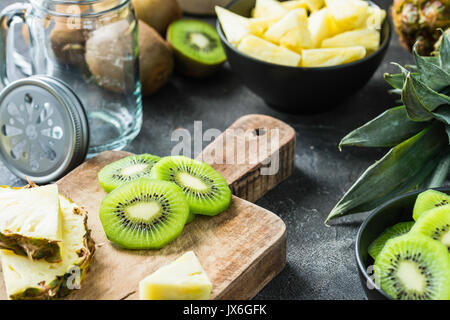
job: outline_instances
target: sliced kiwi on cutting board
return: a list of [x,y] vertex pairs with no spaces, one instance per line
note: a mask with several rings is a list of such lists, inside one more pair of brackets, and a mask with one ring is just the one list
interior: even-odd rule
[[180,235],[185,225],[189,215],[189,206],[183,193],[179,187],[172,182],[154,180],[149,178],[141,178],[124,184],[107,195],[103,200],[100,207],[99,217],[107,237],[113,243],[127,249],[159,249],[172,241]]
[[214,27],[207,23],[202,21],[187,19],[176,21],[169,26],[167,33],[167,39],[174,49],[175,54],[176,68],[179,72],[187,76],[198,78],[206,77],[216,72],[219,68],[227,59],[218,34]]
[[424,213],[420,216],[411,230],[411,233],[419,233],[429,237],[440,242],[447,247],[450,253],[450,205],[444,205],[428,211]]
[[430,240],[428,237],[418,234],[414,235],[408,234],[389,240],[376,259],[374,267],[375,275],[375,280],[387,294],[396,299],[407,300],[446,300],[450,299],[450,261],[446,247],[437,241]]
[[434,208],[450,204],[450,196],[445,193],[430,189],[426,191],[419,194],[416,200],[413,211],[413,218],[416,222],[420,216],[425,212]]
[[133,155],[114,162],[106,166],[99,172],[98,177],[99,183],[106,192],[110,192],[118,187],[123,183],[138,179],[142,177],[148,177],[151,175],[151,171],[153,167],[161,158],[150,154],[143,154],[141,155]]
[[389,228],[376,239],[369,247],[368,252],[371,257],[375,259],[385,246],[386,242],[393,238],[403,235],[409,232],[413,226],[415,222],[412,221],[408,222],[402,222],[395,225]]
[[182,156],[164,157],[152,168],[152,177],[159,180],[168,181],[172,182],[179,186],[185,194],[191,213],[196,214],[212,216],[216,215],[228,209],[231,201],[231,191],[225,179],[216,171],[212,167],[205,163]]

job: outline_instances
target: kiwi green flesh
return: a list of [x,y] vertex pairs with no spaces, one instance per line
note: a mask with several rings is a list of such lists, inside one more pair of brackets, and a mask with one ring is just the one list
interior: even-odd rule
[[408,300],[445,300],[450,299],[450,260],[445,246],[438,242],[419,234],[415,235],[408,234],[389,240],[376,259],[374,267],[375,275],[375,281],[378,282],[382,290],[395,299]]
[[416,222],[421,214],[431,209],[445,205],[450,204],[450,196],[444,193],[431,189],[426,191],[419,194],[416,200],[413,211],[413,218]]
[[107,238],[115,244],[128,249],[157,249],[162,248],[180,235],[189,216],[189,206],[183,193],[178,186],[169,182],[156,180],[144,177],[139,179],[124,183],[106,196],[101,203],[99,216]]
[[188,224],[194,221],[195,219],[195,214],[194,214],[191,212],[190,211],[186,224]]
[[388,240],[408,233],[414,224],[414,221],[408,222],[402,222],[395,225],[387,229],[375,240],[373,242],[369,247],[368,252],[371,257],[375,260],[376,258],[383,248]]
[[419,233],[429,237],[440,242],[447,247],[450,253],[450,205],[445,205],[440,207],[430,210],[424,213],[420,216],[415,224],[411,230],[411,233]]
[[176,70],[187,76],[198,78],[206,77],[216,72],[226,60],[226,56],[218,35],[215,29],[207,23],[195,20],[180,20],[171,24],[167,33],[167,40],[173,46],[176,65]]
[[191,211],[194,214],[213,216],[218,214],[228,209],[231,201],[231,192],[225,179],[209,165],[183,156],[164,157],[153,167],[152,176],[157,179],[172,182],[179,186],[184,192]]
[[144,154],[140,155],[135,155],[127,157],[112,163],[106,166],[99,172],[98,177],[99,183],[106,192],[110,192],[124,183],[130,181],[143,177],[150,177],[152,167],[161,159],[159,157],[149,154]]

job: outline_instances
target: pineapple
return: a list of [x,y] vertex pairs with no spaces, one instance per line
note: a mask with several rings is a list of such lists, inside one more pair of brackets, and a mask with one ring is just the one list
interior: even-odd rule
[[259,37],[263,37],[264,34],[270,26],[276,23],[279,19],[269,18],[252,18],[247,20],[249,20],[249,27],[250,33]]
[[193,251],[186,253],[170,264],[161,268],[140,282],[139,286],[140,300],[209,300],[212,288],[212,284]]
[[386,11],[376,6],[370,6],[368,9],[368,15],[366,23],[366,28],[377,30],[381,30],[382,24],[384,21],[386,17]]
[[301,8],[307,9],[311,12],[317,11],[323,7],[324,5],[324,0],[292,0],[288,1],[284,1],[280,4],[285,8],[289,10],[291,10]]
[[450,27],[450,0],[395,0],[391,9],[391,15],[394,23],[395,29],[399,37],[400,43],[407,49],[411,51],[413,45],[418,41],[417,50],[420,55],[429,55],[433,50],[434,45],[441,35],[438,29],[441,28],[445,30]]
[[281,17],[287,14],[288,10],[282,6],[280,2],[275,0],[257,0],[256,3],[255,7],[253,11],[253,17],[256,18],[274,18],[276,19]]
[[32,261],[25,257],[17,255],[8,250],[1,250],[0,255],[2,262],[2,269],[8,298],[12,300],[51,299],[67,296],[73,289],[78,289],[85,277],[88,268],[92,260],[95,249],[95,245],[90,236],[90,232],[87,227],[87,212],[62,196],[59,196],[60,207],[62,214],[63,238],[62,257],[62,261],[58,263],[49,263],[42,260]]
[[380,40],[380,34],[377,30],[371,29],[360,29],[342,33],[330,38],[323,40],[321,47],[324,48],[350,47],[355,46],[361,46],[365,47],[369,51],[374,51],[379,48]]
[[361,46],[353,46],[355,47],[339,48],[334,48],[312,49],[302,51],[302,67],[322,67],[338,65],[348,63],[365,57],[366,53],[366,49]]
[[249,35],[243,39],[238,47],[238,50],[254,58],[265,61],[271,63],[289,66],[298,66],[301,59],[301,55],[294,52],[281,46],[278,46],[268,41],[266,41],[253,35]]
[[45,259],[49,262],[59,262],[61,259],[61,251],[60,244],[62,239],[61,228],[61,219],[58,194],[58,189],[56,185],[49,185],[47,186],[16,190],[6,188],[2,188],[0,195],[0,247],[14,251],[16,254],[26,256],[34,260],[41,259]]
[[368,2],[360,0],[325,0],[327,6],[330,12],[335,19],[339,32],[342,32],[360,28],[364,26],[367,20],[368,14],[368,9],[369,5]]
[[237,46],[244,37],[250,34],[250,26],[249,19],[243,17],[223,8],[216,6],[215,9],[225,35],[227,39],[232,45]]
[[291,11],[276,23],[271,26],[264,34],[264,38],[275,44],[279,44],[293,51],[300,52],[304,48],[311,48],[313,44],[308,27],[307,13],[305,9],[298,9]]
[[320,10],[311,14],[308,19],[308,27],[314,47],[320,47],[322,40],[331,36],[335,34],[337,28],[334,19],[329,12],[327,8],[324,8]]

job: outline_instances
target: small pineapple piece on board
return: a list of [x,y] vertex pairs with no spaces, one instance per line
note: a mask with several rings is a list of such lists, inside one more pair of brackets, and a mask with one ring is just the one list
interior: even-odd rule
[[297,9],[291,11],[276,23],[269,28],[264,35],[264,38],[276,44],[280,44],[285,47],[293,51],[300,52],[304,48],[310,48],[314,45],[308,28],[308,23],[307,14],[305,9]]
[[378,30],[372,29],[360,29],[342,33],[330,38],[323,40],[321,47],[324,48],[331,48],[346,47],[361,46],[365,47],[369,51],[374,51],[379,48],[380,40],[380,34]]
[[353,46],[355,47],[337,48],[333,48],[311,49],[302,51],[302,67],[320,67],[333,66],[347,63],[358,60],[362,58],[366,55],[366,49],[361,46]]
[[244,37],[250,34],[250,24],[249,19],[236,14],[226,9],[216,6],[215,9],[225,35],[227,39],[232,45],[237,46]]
[[27,256],[32,260],[45,259],[50,262],[57,262],[61,260],[61,251],[60,244],[62,240],[60,206],[58,192],[58,187],[55,184],[46,186],[15,190],[11,189],[0,194],[0,247],[4,249],[9,249],[20,255]]
[[322,10],[314,12],[309,16],[308,21],[308,27],[314,47],[320,47],[322,40],[331,36],[335,34],[335,30],[336,28],[334,19],[329,12],[327,8],[320,9]]
[[330,12],[335,19],[339,32],[347,31],[364,27],[368,16],[368,10],[369,6],[368,2],[360,0],[325,0]]
[[253,17],[256,18],[279,18],[285,15],[288,11],[287,9],[283,7],[279,1],[273,0],[257,0],[256,3],[255,7],[253,11]]
[[194,252],[189,251],[170,264],[162,267],[139,283],[139,288],[140,300],[209,300],[212,288],[212,284],[202,267]]
[[366,23],[366,27],[372,29],[377,30],[381,30],[381,27],[386,17],[386,11],[376,6],[370,6],[367,11],[368,15]]
[[271,63],[289,66],[298,66],[301,60],[301,55],[283,47],[279,46],[255,36],[249,35],[242,40],[238,48],[242,52],[254,58]]

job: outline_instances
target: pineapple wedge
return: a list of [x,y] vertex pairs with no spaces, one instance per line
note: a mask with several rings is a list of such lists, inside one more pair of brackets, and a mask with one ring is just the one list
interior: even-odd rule
[[288,10],[282,6],[280,2],[275,0],[256,0],[256,4],[254,9],[253,10],[253,17],[256,18],[272,18],[276,19],[281,17],[288,13]]
[[336,31],[336,27],[334,19],[329,12],[327,8],[320,9],[322,10],[314,12],[309,16],[308,21],[308,26],[313,44],[314,48],[320,47],[322,40],[329,37],[334,35]]
[[368,15],[366,23],[366,27],[372,29],[377,30],[381,30],[382,23],[383,23],[386,17],[386,11],[376,6],[370,6],[368,9]]
[[227,39],[232,45],[237,46],[244,37],[250,34],[250,26],[249,19],[236,14],[226,9],[216,6],[215,9],[218,18],[220,22],[225,35]]
[[59,262],[61,259],[61,251],[60,244],[62,239],[61,228],[61,219],[58,192],[58,187],[54,184],[46,186],[24,189],[15,190],[6,188],[2,188],[3,192],[0,195],[0,248],[13,250],[16,254],[26,256],[34,260],[45,259],[49,262]]
[[303,48],[311,48],[313,45],[310,32],[308,28],[308,23],[307,14],[305,9],[297,9],[291,11],[276,23],[269,28],[264,35],[264,38],[276,44],[279,44],[289,49],[300,53]]
[[317,11],[321,9],[324,5],[324,0],[288,0],[290,1],[285,1],[281,2],[281,5],[285,8],[289,10],[300,8],[308,9],[311,12]]
[[271,63],[283,65],[288,66],[298,66],[301,59],[301,55],[294,52],[281,46],[278,46],[268,41],[262,39],[253,35],[249,35],[243,39],[238,47],[238,50],[254,58],[265,61]]
[[262,37],[269,27],[276,23],[279,19],[269,18],[250,18],[249,21],[249,27],[250,33],[251,33],[259,37]]
[[1,250],[0,255],[2,262],[2,269],[8,298],[12,300],[24,300],[52,299],[66,296],[73,290],[78,289],[85,277],[88,268],[92,260],[95,249],[95,245],[90,236],[90,232],[87,227],[87,213],[81,208],[64,197],[59,196],[60,205],[62,214],[63,236],[62,259],[61,263],[49,263],[42,260],[32,261],[25,257],[17,255],[8,250]]
[[139,288],[140,300],[209,300],[212,288],[212,284],[193,251],[189,251],[167,266],[162,267],[139,283]]
[[366,49],[361,46],[353,46],[355,47],[337,48],[331,48],[315,49],[303,50],[302,55],[302,67],[320,67],[333,66],[347,63],[358,60],[366,56]]
[[343,32],[364,27],[368,16],[368,10],[369,6],[368,2],[360,0],[325,0],[326,4],[329,9],[329,11],[333,16],[336,22],[339,32]]
[[380,34],[378,30],[372,29],[360,29],[358,30],[350,31],[342,33],[330,38],[323,40],[322,44],[322,48],[331,48],[346,47],[361,46],[365,47],[369,51],[374,51],[378,49],[380,42]]

